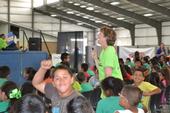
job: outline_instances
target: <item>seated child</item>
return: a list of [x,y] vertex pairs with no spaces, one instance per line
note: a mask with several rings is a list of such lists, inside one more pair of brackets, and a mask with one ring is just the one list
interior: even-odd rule
[[144,113],[144,112],[141,108],[137,108],[137,106],[139,103],[142,97],[142,91],[137,87],[130,85],[126,85],[128,86],[124,86],[120,94],[120,105],[124,107],[126,109],[124,110],[118,110],[114,113]]
[[10,73],[10,68],[7,66],[1,66],[0,69],[0,88],[7,80],[7,78]]
[[117,78],[112,77],[108,77],[106,78],[101,82],[101,86],[104,93],[106,97],[98,102],[97,106],[96,113],[114,113],[116,110],[120,110],[124,108],[120,106],[119,103],[120,98],[118,94],[119,94],[122,89],[123,85],[123,81]]
[[79,96],[74,98],[67,104],[67,109],[69,113],[95,113],[93,110],[93,109],[90,102],[84,97],[83,96]]
[[83,72],[79,72],[76,77],[79,82],[81,85],[81,90],[82,88],[81,92],[84,93],[82,92],[87,92],[93,90],[93,88],[91,84],[87,82],[86,83],[86,78]]
[[10,107],[19,99],[21,98],[21,92],[17,87],[17,86],[14,82],[10,81],[6,81],[2,86],[0,92],[0,101],[1,99],[0,104],[0,112],[6,113],[7,112],[13,109]]

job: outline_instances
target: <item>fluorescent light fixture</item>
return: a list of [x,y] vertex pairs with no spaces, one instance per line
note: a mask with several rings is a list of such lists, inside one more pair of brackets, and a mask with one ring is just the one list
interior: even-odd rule
[[77,23],[77,25],[83,25],[83,23]]
[[74,14],[74,12],[72,11],[67,11],[67,14]]
[[78,16],[82,16],[78,13],[74,15]]
[[68,3],[72,4],[74,2],[70,1]]
[[89,17],[87,16],[82,16],[84,17],[82,18],[89,19]]
[[79,6],[81,4],[77,3],[74,3],[75,6]]
[[121,3],[119,2],[112,2],[109,4],[114,5],[119,5]]
[[98,10],[93,11],[97,13],[101,11]]
[[86,9],[91,11],[95,9],[92,7],[87,7]]
[[98,20],[94,21],[97,23],[102,23],[102,21]]
[[88,6],[83,5],[79,6],[82,8],[86,8]]
[[106,13],[104,13],[105,16],[106,14],[106,16],[110,14]]
[[116,19],[118,20],[124,20],[126,18],[120,17],[118,18]]
[[58,15],[54,14],[51,14],[52,17],[56,17]]
[[153,14],[149,13],[145,14],[144,15],[144,16],[149,17],[149,16],[153,16]]
[[89,20],[94,21],[96,20],[93,18]]

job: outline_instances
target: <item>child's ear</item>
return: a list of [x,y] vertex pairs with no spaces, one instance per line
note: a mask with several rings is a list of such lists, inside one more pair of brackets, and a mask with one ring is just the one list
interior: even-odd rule
[[71,84],[73,84],[75,80],[75,77],[72,76],[71,79]]

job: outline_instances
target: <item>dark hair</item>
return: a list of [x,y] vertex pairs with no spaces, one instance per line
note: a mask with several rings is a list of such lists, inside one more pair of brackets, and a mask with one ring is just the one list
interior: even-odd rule
[[131,59],[130,58],[126,58],[126,60],[131,61]]
[[82,96],[80,96],[73,98],[67,105],[67,111],[70,113],[94,113],[93,109],[90,103],[86,98]]
[[107,44],[108,45],[114,46],[113,45],[115,44],[116,38],[116,34],[114,30],[112,28],[104,26],[105,27],[100,28],[100,32],[102,32],[103,33],[105,38],[106,38]]
[[54,70],[52,74],[52,78],[54,78],[54,73],[58,70],[64,70],[68,71],[69,74],[72,78],[73,76],[72,71],[70,70],[71,69],[64,65],[60,65],[58,66],[54,69]]
[[27,67],[24,69],[26,74],[28,74],[28,76],[27,80],[32,81],[32,79],[33,79],[36,72],[37,71],[33,68],[31,67]]
[[23,97],[23,98],[14,105],[14,109],[15,108],[13,113],[44,113],[46,112],[46,108],[42,98],[40,96],[33,94],[29,94],[24,96]]
[[70,55],[67,53],[62,53],[61,56],[61,60],[64,61],[64,59],[68,58],[66,57]]
[[146,55],[144,58],[143,56],[143,61],[149,64],[149,59]]
[[21,98],[21,91],[20,91],[15,83],[11,81],[7,81],[2,85],[1,89],[2,93],[3,91],[9,100],[10,98],[10,105],[12,106],[17,100]]
[[161,71],[161,73],[164,77],[167,82],[168,85],[170,85],[170,72],[168,68],[168,67],[161,69],[160,73]]
[[112,95],[117,96],[118,96],[118,95],[122,89],[123,85],[123,81],[117,78],[112,77],[108,77],[104,79],[101,83],[102,89],[105,91],[109,90],[111,93],[110,97],[111,96],[114,96]]
[[131,106],[137,106],[138,104],[141,100],[142,96],[142,92],[138,87],[130,85],[125,85],[122,90],[121,93],[124,97],[125,95],[125,97],[128,101]]
[[160,88],[162,88],[163,85],[161,83],[158,72],[152,72],[149,77],[149,82],[154,85]]
[[86,80],[85,76],[83,72],[79,72],[76,76],[77,80],[81,83],[85,81]]
[[87,63],[83,63],[82,62],[81,67],[83,70],[84,71],[86,72],[87,71],[89,66],[88,65]]
[[7,66],[1,66],[0,69],[0,78],[6,78],[10,73],[10,68]]
[[135,68],[135,73],[137,71],[141,72],[143,77],[145,77],[144,74],[144,72],[148,69],[141,67],[136,69]]

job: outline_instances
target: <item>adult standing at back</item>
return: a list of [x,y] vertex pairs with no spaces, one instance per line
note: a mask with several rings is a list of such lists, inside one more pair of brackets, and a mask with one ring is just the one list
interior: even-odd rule
[[100,81],[109,76],[114,76],[112,77],[118,78],[122,80],[123,78],[121,72],[119,63],[117,54],[115,49],[114,46],[116,39],[116,34],[114,30],[108,27],[102,27],[100,30],[99,34],[98,32],[98,43],[101,45],[102,49],[101,54],[100,52],[99,60],[95,51],[95,49],[92,53],[92,56],[95,61],[97,67],[99,72],[99,79]]
[[156,56],[159,58],[161,58],[159,57],[163,55],[166,56],[166,52],[164,43],[161,43],[159,47],[156,52]]

